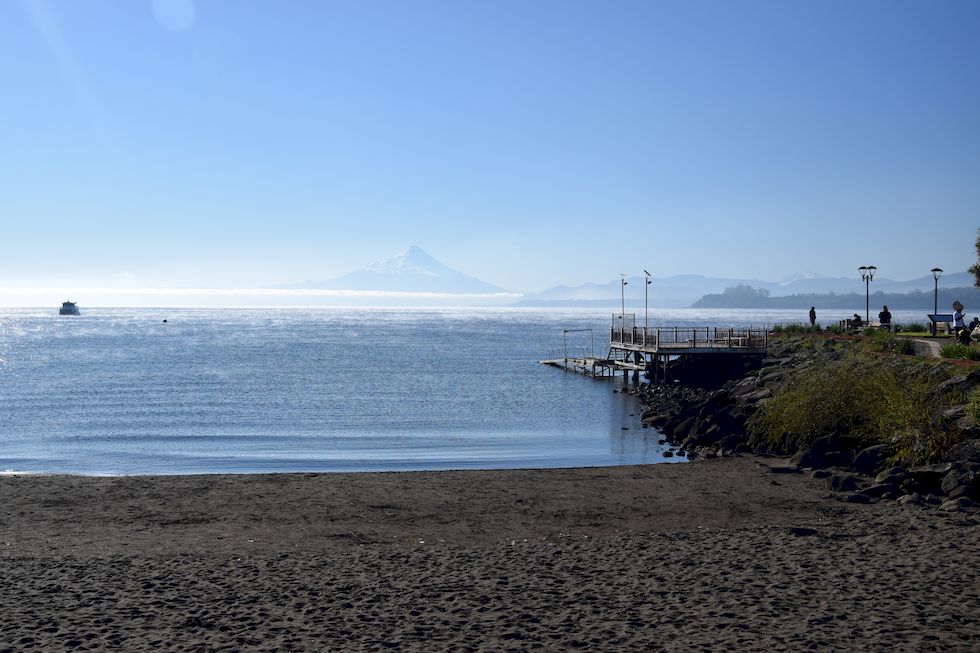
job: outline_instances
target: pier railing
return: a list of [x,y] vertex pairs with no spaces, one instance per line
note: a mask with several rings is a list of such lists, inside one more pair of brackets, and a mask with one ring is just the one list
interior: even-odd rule
[[[632,321],[615,314],[610,331],[610,341],[612,345],[621,345],[653,350],[676,349],[765,349],[768,343],[768,329],[753,328],[684,327],[650,328],[633,326]],[[627,324],[626,328],[621,328],[623,323]]]

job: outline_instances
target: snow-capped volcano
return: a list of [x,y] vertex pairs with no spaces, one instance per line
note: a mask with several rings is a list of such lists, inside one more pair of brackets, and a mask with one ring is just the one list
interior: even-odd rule
[[309,288],[403,292],[425,292],[459,294],[483,294],[508,292],[503,289],[449,267],[434,258],[417,246],[412,246],[399,255],[374,263],[366,267],[334,279],[322,282],[308,282],[302,286]]

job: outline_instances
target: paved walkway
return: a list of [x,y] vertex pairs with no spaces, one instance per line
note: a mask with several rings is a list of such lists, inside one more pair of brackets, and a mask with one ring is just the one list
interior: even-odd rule
[[941,345],[940,342],[932,339],[922,338],[913,338],[913,341],[917,343],[922,343],[926,348],[929,353],[929,356],[935,358],[940,358],[940,349]]

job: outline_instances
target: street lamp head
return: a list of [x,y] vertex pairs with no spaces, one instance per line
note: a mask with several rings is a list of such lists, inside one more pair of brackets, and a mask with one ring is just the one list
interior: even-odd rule
[[934,279],[938,281],[938,280],[943,272],[942,268],[933,268],[931,271],[934,277]]

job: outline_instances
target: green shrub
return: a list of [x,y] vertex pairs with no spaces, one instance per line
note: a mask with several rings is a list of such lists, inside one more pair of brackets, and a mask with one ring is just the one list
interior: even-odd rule
[[929,330],[928,326],[920,323],[910,323],[906,324],[895,324],[894,329],[897,332],[928,332]]
[[831,325],[827,327],[827,331],[831,333],[836,335],[840,335],[846,333],[846,328],[839,325]]
[[895,337],[891,332],[883,330],[878,329],[869,331],[869,343],[872,351],[881,352],[888,352],[892,351],[894,347]]
[[980,388],[975,388],[970,395],[966,408],[967,413],[975,418],[975,419],[980,420]]
[[980,348],[972,346],[955,343],[951,343],[940,347],[940,356],[944,358],[948,358],[974,360],[980,360]]
[[792,453],[823,436],[837,436],[847,447],[856,448],[883,443],[893,444],[895,457],[911,463],[920,463],[938,458],[954,442],[954,438],[938,421],[937,412],[922,409],[938,401],[929,394],[936,381],[926,377],[925,368],[908,365],[883,365],[880,359],[868,359],[852,353],[839,360],[820,361],[797,373],[766,402],[762,404],[747,423],[752,443]]
[[906,338],[896,338],[895,341],[893,351],[896,353],[904,355],[916,355],[916,350],[914,342],[910,339]]
[[786,334],[820,333],[822,329],[819,324],[812,326],[801,324],[778,324],[773,326],[772,331],[773,333]]
[[913,342],[906,338],[902,338],[896,337],[892,332],[881,330],[868,331],[869,337],[868,343],[871,350],[877,352],[888,352],[909,355],[915,355],[915,347]]

